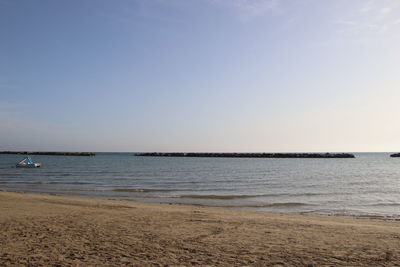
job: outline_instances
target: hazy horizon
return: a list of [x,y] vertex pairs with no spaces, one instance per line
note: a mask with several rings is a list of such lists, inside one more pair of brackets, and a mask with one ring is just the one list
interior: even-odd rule
[[325,1],[311,0],[298,1],[280,0],[132,0],[111,1],[103,0],[43,1],[0,0],[0,150],[25,151],[168,152],[384,152],[400,150],[400,127],[397,110],[400,97],[400,52],[400,1],[392,0],[329,0]]

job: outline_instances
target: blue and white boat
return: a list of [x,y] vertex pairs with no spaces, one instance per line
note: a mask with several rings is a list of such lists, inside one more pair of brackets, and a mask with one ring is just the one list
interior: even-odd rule
[[16,167],[25,168],[34,168],[41,167],[41,163],[34,163],[31,157],[26,157],[17,164]]

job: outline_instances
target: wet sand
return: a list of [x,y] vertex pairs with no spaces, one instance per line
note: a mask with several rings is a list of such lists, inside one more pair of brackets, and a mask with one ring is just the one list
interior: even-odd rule
[[30,265],[35,266],[184,266],[198,265],[207,266],[400,266],[400,222],[393,222],[339,217],[283,214],[177,205],[140,203],[134,202],[105,200],[0,192],[0,266]]

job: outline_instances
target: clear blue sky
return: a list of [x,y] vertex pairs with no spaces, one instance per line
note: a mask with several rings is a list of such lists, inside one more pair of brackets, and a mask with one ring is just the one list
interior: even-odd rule
[[277,151],[400,151],[399,101],[400,97],[400,1],[394,0],[306,0],[300,1],[278,0],[59,0],[0,0],[0,150],[125,151]]

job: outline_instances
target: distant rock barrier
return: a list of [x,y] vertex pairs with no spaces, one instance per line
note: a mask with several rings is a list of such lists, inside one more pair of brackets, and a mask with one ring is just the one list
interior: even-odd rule
[[9,154],[28,155],[48,155],[67,156],[93,156],[97,155],[95,153],[87,152],[38,152],[20,151],[0,151],[0,154]]
[[390,157],[400,157],[400,153],[394,153],[396,154],[391,154]]
[[151,153],[139,153],[135,154],[136,156],[149,157],[214,157],[235,158],[355,158],[354,154],[344,153],[163,153],[153,152]]

